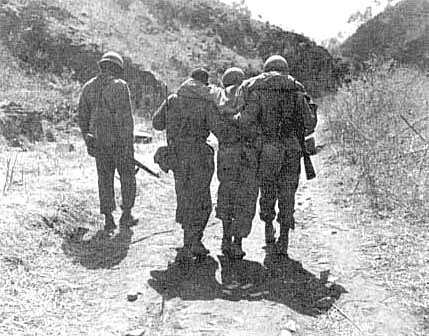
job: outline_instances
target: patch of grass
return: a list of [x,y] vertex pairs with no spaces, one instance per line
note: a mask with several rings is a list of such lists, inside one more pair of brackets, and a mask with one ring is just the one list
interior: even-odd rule
[[321,106],[321,110],[326,110],[327,120],[337,156],[348,168],[343,170],[344,178],[348,187],[343,197],[351,199],[355,202],[359,224],[363,229],[363,249],[373,272],[384,281],[386,286],[396,292],[415,313],[423,317],[422,323],[427,323],[429,316],[429,282],[429,249],[427,243],[429,236],[428,220],[429,216],[429,119],[427,113],[429,106],[429,79],[416,70],[386,66],[373,66],[363,77],[342,88],[337,95],[325,99]]

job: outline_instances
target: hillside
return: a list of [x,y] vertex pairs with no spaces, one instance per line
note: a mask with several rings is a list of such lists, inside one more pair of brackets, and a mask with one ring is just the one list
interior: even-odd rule
[[341,48],[343,55],[351,59],[356,62],[361,62],[369,59],[374,55],[384,58],[389,59],[393,58],[401,63],[411,65],[416,65],[424,69],[429,69],[429,0],[403,0],[396,5],[388,8],[384,11],[358,28],[355,34],[353,35],[342,44]]
[[249,75],[259,72],[263,59],[273,53],[281,53],[290,61],[292,73],[307,86],[315,96],[336,88],[340,76],[336,62],[327,51],[304,36],[284,31],[272,25],[252,20],[248,8],[238,5],[231,7],[217,1],[200,0],[191,2],[167,0],[158,1],[138,0],[73,1],[69,0],[12,0],[0,2],[0,46],[3,55],[14,58],[15,63],[28,74],[55,77],[54,82],[49,78],[43,83],[59,87],[64,80],[68,83],[83,82],[97,73],[96,61],[104,51],[111,49],[121,52],[126,60],[126,78],[130,84],[134,103],[140,116],[149,115],[165,95],[165,82],[171,91],[184,79],[193,67],[201,65],[208,66],[215,77],[232,65],[243,67]]

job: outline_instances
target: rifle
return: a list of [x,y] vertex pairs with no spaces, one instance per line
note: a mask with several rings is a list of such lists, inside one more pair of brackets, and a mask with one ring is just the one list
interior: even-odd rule
[[295,99],[295,110],[297,110],[298,114],[296,132],[302,151],[306,176],[307,180],[310,180],[316,177],[316,175],[310,156],[309,152],[307,150],[305,143],[305,135],[304,112],[302,108],[297,105]]
[[[86,142],[88,150],[88,154],[91,156],[96,157],[97,153],[96,139],[94,135],[90,133],[87,133],[85,137]],[[159,173],[157,173],[153,171],[149,168],[134,158],[133,157],[134,163],[134,164],[137,168],[135,171],[136,174],[140,168],[141,169],[145,171],[151,175],[158,178],[160,177]]]
[[134,157],[134,163],[137,168],[135,172],[137,173],[139,169],[141,169],[145,171],[151,175],[158,178],[160,177],[159,173],[157,173],[153,171],[149,168],[140,162],[136,159]]

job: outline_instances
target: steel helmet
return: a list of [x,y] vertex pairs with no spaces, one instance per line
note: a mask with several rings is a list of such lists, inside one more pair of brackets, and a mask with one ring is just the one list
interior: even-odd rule
[[99,64],[103,63],[104,62],[109,62],[113,63],[117,65],[123,70],[124,68],[124,62],[122,57],[117,53],[113,51],[109,51],[104,54],[98,63]]
[[289,67],[287,61],[282,56],[278,55],[273,55],[266,60],[263,68],[264,72],[274,71],[278,71],[287,74],[289,73]]
[[226,87],[232,85],[238,85],[242,83],[244,79],[245,76],[244,71],[237,67],[231,67],[226,70],[222,77],[222,83],[224,87]]

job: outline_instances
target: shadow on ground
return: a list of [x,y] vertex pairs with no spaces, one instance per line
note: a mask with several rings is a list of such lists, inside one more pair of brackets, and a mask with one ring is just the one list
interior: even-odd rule
[[84,240],[84,236],[89,231],[86,229],[80,228],[72,233],[65,236],[62,244],[62,248],[65,254],[73,259],[73,262],[80,264],[88,269],[108,269],[117,265],[127,256],[133,233],[131,229],[127,227],[121,227],[120,231],[112,237],[108,235],[103,231],[99,231],[88,240]]
[[216,280],[215,274],[219,265],[213,257],[208,257],[204,261],[187,264],[180,263],[176,261],[168,266],[167,270],[157,270],[151,271],[151,277],[148,281],[149,285],[168,300],[177,297],[186,300],[212,300],[216,298],[232,301],[249,300],[247,301],[266,300],[281,303],[301,314],[316,316],[329,310],[334,302],[346,291],[342,286],[321,280],[304,268],[301,263],[292,259],[268,253],[264,261],[264,265],[257,262],[244,259],[232,261],[222,256],[219,257],[221,268],[221,284]]

